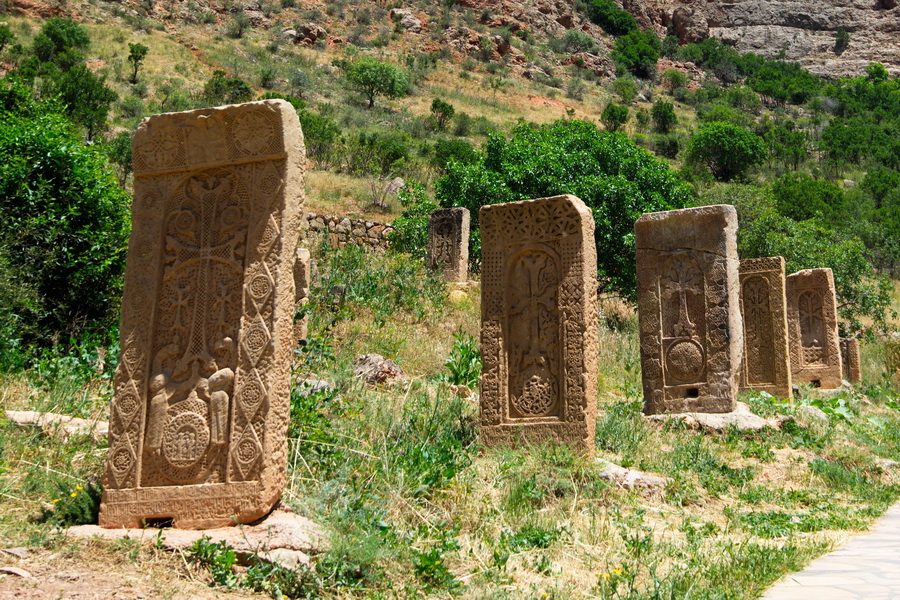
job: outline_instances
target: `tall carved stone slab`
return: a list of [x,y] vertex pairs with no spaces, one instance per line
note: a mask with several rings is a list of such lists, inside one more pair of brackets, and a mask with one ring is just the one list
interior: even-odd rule
[[851,383],[857,383],[861,381],[860,346],[858,338],[840,338],[840,346],[842,361],[842,374],[845,379]]
[[778,398],[792,398],[790,359],[787,335],[787,320],[785,286],[785,265],[783,257],[770,257],[740,260],[741,307],[744,335],[744,347],[741,374],[741,390],[764,391]]
[[808,383],[824,389],[835,389],[842,385],[842,372],[834,282],[831,268],[819,268],[800,271],[786,277],[786,291],[788,311],[789,338],[791,357],[792,379],[794,383]]
[[109,449],[99,523],[105,527],[137,527],[144,521],[173,520],[177,527],[202,528],[252,521],[265,515],[280,498],[285,479],[290,376],[295,300],[293,265],[302,212],[304,145],[297,114],[287,102],[277,100],[152,116],[141,123],[133,142],[134,175],[133,228],[130,241],[120,327],[122,357],[115,376],[115,396],[111,408]]
[[[305,248],[297,248],[294,269],[294,281],[296,298],[297,310],[300,311],[308,304],[311,273],[311,254],[309,250]],[[308,334],[308,315],[299,316],[295,315],[294,336],[297,341],[307,338]]]
[[598,312],[596,296],[596,252],[592,212],[576,197],[569,195],[481,207],[480,215],[483,257],[482,274],[482,324],[481,437],[485,445],[552,442],[572,445],[588,453],[593,450],[596,414],[598,354]]
[[443,269],[445,281],[454,282],[465,282],[468,277],[468,249],[470,225],[470,214],[467,208],[456,207],[436,210],[429,216],[428,231],[427,264],[430,269]]
[[727,204],[688,209],[645,214],[635,223],[642,375],[646,413],[683,412],[732,412],[735,408],[743,343],[742,326],[739,305],[739,267],[736,246],[737,217],[735,209]]

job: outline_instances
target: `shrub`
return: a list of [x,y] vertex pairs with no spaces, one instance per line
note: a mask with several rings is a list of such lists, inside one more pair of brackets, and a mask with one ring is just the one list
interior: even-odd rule
[[403,71],[397,67],[370,57],[362,57],[346,66],[345,75],[348,85],[354,90],[364,95],[368,101],[368,107],[372,109],[376,96],[383,96],[390,98],[396,98],[408,94],[409,86],[407,78]]
[[392,222],[394,231],[389,234],[390,246],[393,251],[408,253],[419,259],[424,259],[426,255],[428,239],[427,227],[430,214],[439,208],[437,204],[429,198],[425,190],[425,186],[415,181],[407,181],[405,186],[400,191],[398,195],[404,210],[401,215]]
[[677,88],[685,87],[689,80],[686,74],[677,69],[672,68],[666,70],[662,75],[662,80],[664,85],[670,92],[675,90]]
[[638,87],[634,79],[629,76],[627,77],[619,77],[614,80],[612,84],[613,89],[620,97],[625,104],[631,104],[638,95]]
[[249,17],[244,12],[238,12],[232,16],[232,19],[226,24],[225,33],[228,37],[235,39],[241,39],[251,25]]
[[31,114],[0,113],[0,152],[5,157],[0,170],[0,243],[8,260],[15,260],[16,269],[10,275],[15,286],[28,294],[33,301],[17,310],[15,335],[29,345],[50,346],[57,340],[93,332],[105,337],[114,329],[120,297],[129,225],[129,198],[120,187],[101,146],[85,146],[77,133],[62,115],[45,107],[46,112]]
[[658,100],[653,105],[651,111],[651,115],[654,125],[655,130],[660,133],[668,133],[671,128],[677,123],[677,117],[674,110],[674,105],[670,103]]
[[451,139],[440,139],[435,143],[432,161],[434,165],[443,171],[446,170],[447,166],[452,160],[463,164],[471,164],[477,161],[478,157],[476,150],[471,143],[464,139],[453,138]]
[[757,135],[740,127],[722,122],[711,122],[703,125],[690,141],[688,145],[688,163],[695,165],[702,165],[709,169],[717,180],[727,181],[744,176],[750,168],[763,162],[767,155],[765,145]]
[[661,45],[659,38],[651,30],[641,31],[634,29],[627,34],[617,39],[612,55],[615,62],[638,77],[647,79],[651,77],[655,71]]
[[818,218],[822,223],[833,227],[841,225],[845,214],[845,199],[842,190],[836,185],[825,180],[815,179],[805,173],[789,173],[775,180],[772,185],[772,189],[776,202],[776,207],[779,213],[796,221]]
[[79,63],[59,75],[53,83],[51,87],[66,107],[66,111],[71,120],[85,128],[88,141],[93,139],[94,134],[104,129],[111,104],[118,99],[118,95],[105,84],[105,76],[99,76],[95,74],[83,63]]
[[[579,197],[592,209],[596,223],[596,239],[598,247],[598,271],[602,286],[630,296],[636,293],[633,238],[633,223],[644,212],[680,207],[687,201],[688,191],[663,164],[622,136],[600,132],[595,125],[580,120],[562,120],[542,127],[522,123],[514,129],[509,139],[493,133],[475,164],[450,163],[447,174],[436,182],[436,194],[442,206],[465,206],[471,210],[473,231],[478,229],[478,211],[483,204],[507,202],[570,193]],[[477,258],[477,249],[473,248],[469,256]]]
[[437,98],[434,98],[431,107],[431,114],[434,119],[436,126],[439,131],[444,131],[455,114],[455,110],[452,105]]
[[590,20],[597,24],[612,35],[621,36],[637,29],[637,24],[633,16],[626,11],[620,8],[611,0],[587,0],[585,4],[581,4],[580,7],[588,16]]
[[596,52],[598,49],[596,42],[591,36],[577,29],[569,29],[562,37],[551,39],[550,46],[554,52],[571,54],[585,52]]
[[607,131],[615,132],[628,121],[628,107],[609,102],[601,115],[601,120]]
[[309,110],[303,109],[298,112],[308,157],[320,163],[326,163],[334,160],[336,151],[341,139],[341,130],[338,124],[327,114],[318,114]]
[[83,53],[90,47],[90,39],[85,27],[69,19],[57,17],[51,17],[42,25],[40,33],[34,38],[32,47],[34,55],[41,63],[54,63],[64,69],[83,61]]
[[220,70],[216,70],[204,86],[203,99],[211,105],[229,104],[233,104],[250,101],[253,97],[253,91],[246,82],[237,77],[228,77],[224,71]]
[[662,136],[656,139],[655,150],[656,154],[672,159],[676,158],[681,149],[681,141],[674,135],[669,136]]

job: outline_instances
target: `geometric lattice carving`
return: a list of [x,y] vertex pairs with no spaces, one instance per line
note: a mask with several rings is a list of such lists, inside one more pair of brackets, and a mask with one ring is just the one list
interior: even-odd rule
[[791,369],[793,383],[807,383],[826,389],[840,388],[842,381],[842,368],[839,342],[834,281],[831,269],[819,268],[801,271],[786,277],[786,295]]
[[741,376],[741,390],[765,391],[779,398],[792,398],[789,349],[788,351],[784,261],[783,257],[770,257],[740,260],[741,303],[744,331],[744,349]]
[[721,205],[645,214],[635,224],[642,373],[646,413],[651,414],[665,412],[729,412],[734,410],[738,374],[743,342],[739,306],[738,264],[735,239],[737,226],[736,213],[732,206]]
[[447,209],[440,209],[431,213],[428,224],[427,266],[431,269],[441,269],[444,274],[444,279],[449,282],[466,282],[468,275],[468,251],[470,214],[467,208],[456,207]]
[[572,445],[586,452],[592,451],[595,426],[598,337],[596,289],[596,252],[592,214],[582,201],[571,195],[481,207],[480,216],[483,260],[482,277],[482,333],[481,436],[486,445],[550,441]]
[[151,117],[143,122],[135,136],[133,148],[135,178],[132,228],[121,316],[122,358],[117,371],[100,524],[107,527],[140,526],[143,519],[172,518],[179,527],[204,527],[252,521],[266,514],[280,497],[285,476],[288,394],[295,300],[293,265],[302,212],[304,147],[296,111],[284,101],[269,101]]

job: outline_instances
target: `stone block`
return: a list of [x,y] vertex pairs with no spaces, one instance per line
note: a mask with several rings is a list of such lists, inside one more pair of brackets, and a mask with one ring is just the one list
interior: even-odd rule
[[778,398],[792,398],[790,357],[787,334],[787,317],[785,287],[785,265],[783,257],[769,257],[740,260],[741,308],[744,333],[744,346],[740,390],[755,391],[764,391]]
[[646,414],[693,412],[725,413],[735,411],[743,341],[743,331],[739,306],[739,267],[736,246],[737,217],[735,209],[727,204],[645,214],[635,223],[636,257],[638,281],[640,343],[645,409]]
[[134,179],[133,224],[129,248],[121,316],[121,360],[116,371],[110,419],[110,437],[99,522],[102,527],[116,528],[168,521],[181,528],[204,528],[251,522],[267,514],[279,502],[285,481],[295,291],[293,271],[303,196],[304,145],[299,120],[291,105],[278,99],[260,102],[152,116],[141,123],[133,142]]
[[428,231],[427,264],[430,269],[436,270],[442,269],[445,280],[451,282],[465,282],[468,277],[468,253],[470,214],[467,208],[456,207],[436,210],[429,216]]
[[598,353],[598,311],[596,293],[596,250],[592,212],[576,197],[567,195],[482,207],[480,213],[483,258],[482,269],[482,315],[481,342],[483,366],[481,384],[481,435],[484,445],[551,442],[571,445],[589,454],[593,449],[596,417]]
[[859,338],[840,338],[840,346],[842,362],[842,377],[851,383],[857,383],[861,381],[860,348]]
[[834,389],[842,386],[842,371],[836,308],[836,299],[833,275],[831,268],[818,268],[800,271],[786,277],[786,296],[787,300],[789,341],[791,357],[792,379],[794,383],[806,383],[825,389]]
[[[294,269],[294,279],[297,311],[303,308],[308,302],[310,282],[311,280],[311,258],[310,251],[305,248],[298,248],[296,252],[296,257]],[[304,315],[297,319],[295,314],[294,327],[294,336],[295,340],[301,340],[306,338],[308,334],[308,315]]]

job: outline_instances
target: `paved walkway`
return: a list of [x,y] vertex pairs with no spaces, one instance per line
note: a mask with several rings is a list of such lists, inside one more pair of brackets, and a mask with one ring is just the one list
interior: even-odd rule
[[900,600],[900,503],[887,511],[884,516],[875,523],[869,532],[855,536],[838,549],[814,561],[803,571],[787,576],[772,587],[762,596],[762,600]]

